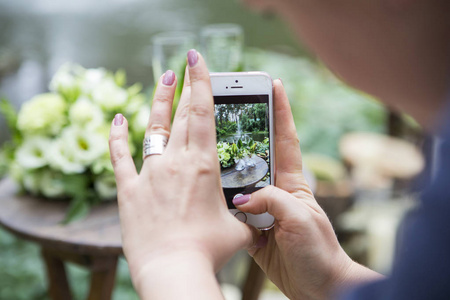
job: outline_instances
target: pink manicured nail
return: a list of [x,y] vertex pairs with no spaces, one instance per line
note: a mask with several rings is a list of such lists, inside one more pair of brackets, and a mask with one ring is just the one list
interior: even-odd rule
[[256,248],[262,248],[267,245],[268,241],[268,238],[266,236],[262,235],[261,235],[258,240],[256,244],[255,245]]
[[281,83],[284,87],[284,85],[283,82],[281,78],[278,78],[278,79]]
[[250,200],[251,195],[249,194],[247,194],[240,197],[236,197],[238,198],[233,199],[233,201],[232,201],[234,205],[239,206],[237,205],[242,205],[246,203]]
[[175,78],[175,73],[171,70],[167,70],[164,75],[162,82],[163,84],[167,86],[171,86],[174,82]]
[[117,126],[121,126],[123,123],[124,118],[122,114],[119,113],[115,115],[114,120],[114,125]]
[[194,49],[190,49],[187,54],[188,62],[189,66],[191,67],[195,66],[198,61],[198,54],[196,50]]

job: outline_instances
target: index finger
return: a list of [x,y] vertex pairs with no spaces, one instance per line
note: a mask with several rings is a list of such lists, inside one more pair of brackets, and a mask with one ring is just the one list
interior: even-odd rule
[[206,64],[203,58],[196,50],[193,49],[188,52],[189,75],[191,86],[191,97],[189,113],[188,136],[188,146],[203,149],[207,149],[216,148],[215,124],[214,117],[214,105],[209,74]]

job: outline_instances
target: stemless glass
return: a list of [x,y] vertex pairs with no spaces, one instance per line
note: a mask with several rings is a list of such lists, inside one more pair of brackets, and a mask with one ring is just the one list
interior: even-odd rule
[[168,69],[173,70],[178,78],[182,78],[186,61],[186,55],[189,50],[195,47],[196,38],[194,34],[189,32],[164,32],[152,37],[152,44],[153,52],[152,59],[153,73],[155,84],[156,84],[160,76]]
[[243,46],[244,36],[242,27],[236,24],[212,24],[202,28],[200,35],[201,51],[207,61],[208,67],[211,72],[235,72],[242,71],[243,59]]

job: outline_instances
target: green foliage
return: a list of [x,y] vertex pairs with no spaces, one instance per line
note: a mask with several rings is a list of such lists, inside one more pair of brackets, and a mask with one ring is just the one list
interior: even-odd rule
[[114,80],[116,84],[117,85],[121,87],[125,86],[127,81],[126,73],[124,69],[118,69],[114,75]]
[[219,136],[226,136],[231,135],[236,133],[237,129],[237,124],[238,123],[226,120],[221,122],[216,127],[216,135]]
[[254,132],[263,131],[267,130],[266,119],[266,104],[262,104],[247,105],[244,107],[243,112],[240,118],[240,123],[241,127],[244,132]]
[[218,142],[217,145],[218,157],[222,167],[225,168],[231,167],[233,165],[240,159],[246,156],[250,156],[253,154],[257,155],[268,161],[269,155],[269,139],[265,138],[263,142],[257,142],[252,139],[248,139],[244,140],[240,139],[236,143]]
[[3,98],[1,99],[0,100],[0,112],[4,117],[6,121],[6,123],[12,135],[12,138],[15,143],[20,143],[22,138],[20,131],[16,128],[18,116],[17,112],[10,102]]

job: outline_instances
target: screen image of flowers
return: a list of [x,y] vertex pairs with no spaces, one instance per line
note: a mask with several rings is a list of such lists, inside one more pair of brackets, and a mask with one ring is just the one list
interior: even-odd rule
[[49,92],[37,95],[23,104],[18,113],[7,100],[1,99],[0,110],[6,119],[12,135],[12,140],[4,145],[2,152],[3,160],[10,176],[21,186],[22,190],[33,195],[53,199],[72,201],[64,221],[68,222],[86,215],[92,205],[104,201],[116,200],[116,189],[114,175],[109,156],[108,140],[110,125],[116,113],[121,112],[129,122],[129,144],[132,155],[138,167],[142,160],[141,146],[150,112],[146,97],[141,93],[142,87],[139,83],[126,87],[126,73],[121,70],[114,73],[101,68],[95,69],[87,69],[75,64],[67,63],[56,72],[49,85]]

